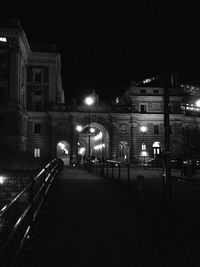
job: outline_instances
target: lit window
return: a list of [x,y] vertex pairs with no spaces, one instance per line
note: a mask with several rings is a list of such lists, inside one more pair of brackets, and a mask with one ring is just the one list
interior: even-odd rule
[[34,148],[34,156],[35,158],[40,157],[40,149],[38,148]]
[[143,142],[142,146],[142,150],[146,150],[146,146]]
[[160,148],[158,146],[157,148],[153,148],[153,151],[154,155],[159,155],[160,153]]

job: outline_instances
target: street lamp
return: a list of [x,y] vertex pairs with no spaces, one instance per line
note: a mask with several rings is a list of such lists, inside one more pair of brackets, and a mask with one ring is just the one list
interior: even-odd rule
[[146,145],[144,143],[144,135],[147,131],[147,127],[146,126],[142,126],[141,125],[140,130],[142,134],[142,149],[141,156],[143,156],[144,162],[144,168],[145,170],[145,166],[146,162],[145,161],[146,157],[148,154],[146,150]]
[[77,125],[76,128],[77,131],[80,132],[84,129],[83,128],[81,125]]
[[89,168],[90,171],[90,165],[91,151],[91,147],[90,149],[91,143],[90,137],[91,129],[91,124],[90,126],[91,122],[90,111],[90,106],[92,106],[93,105],[95,101],[94,97],[90,96],[87,96],[85,99],[85,103],[89,108],[88,112],[89,126],[88,141],[88,154]]

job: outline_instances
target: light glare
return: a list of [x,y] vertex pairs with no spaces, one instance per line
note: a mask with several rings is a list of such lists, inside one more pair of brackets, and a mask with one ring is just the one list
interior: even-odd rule
[[5,37],[0,37],[0,42],[7,42],[7,38]]
[[147,131],[147,127],[145,126],[141,126],[140,129],[142,133],[145,133]]
[[200,99],[196,101],[196,106],[199,107],[200,107]]
[[89,106],[91,106],[94,102],[94,98],[90,96],[89,96],[85,98],[85,103]]
[[83,128],[81,125],[77,125],[76,128],[77,131],[80,132],[84,129]]

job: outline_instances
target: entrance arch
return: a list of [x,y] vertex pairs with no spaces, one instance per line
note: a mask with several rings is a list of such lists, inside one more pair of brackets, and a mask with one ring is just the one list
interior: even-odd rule
[[107,130],[103,125],[96,123],[90,123],[90,126],[89,124],[82,126],[78,136],[78,152],[79,160],[82,158],[89,158],[89,152],[92,159],[107,160],[105,159],[109,158],[109,134]]
[[70,145],[67,141],[61,140],[63,141],[59,141],[57,144],[57,157],[61,159],[62,160],[63,160],[65,166],[69,166],[70,164]]

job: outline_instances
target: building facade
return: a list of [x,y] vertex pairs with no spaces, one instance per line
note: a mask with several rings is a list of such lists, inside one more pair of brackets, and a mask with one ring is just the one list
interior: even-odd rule
[[[96,158],[113,159],[125,162],[142,162],[159,157],[163,154],[164,148],[164,91],[162,87],[150,87],[131,84],[125,93],[111,106],[106,106],[100,103],[96,94],[92,93],[95,103],[89,107],[83,104],[66,109],[61,74],[61,56],[55,49],[47,48],[37,51],[30,47],[26,35],[20,25],[7,28],[0,28],[0,145],[1,151],[22,151],[28,153],[34,157],[39,157],[43,159],[50,159],[57,156],[62,158],[66,165],[89,156]],[[200,124],[199,109],[196,105],[199,93],[198,88],[192,91],[184,86],[169,88],[170,100],[170,134],[171,158],[200,158]]]

